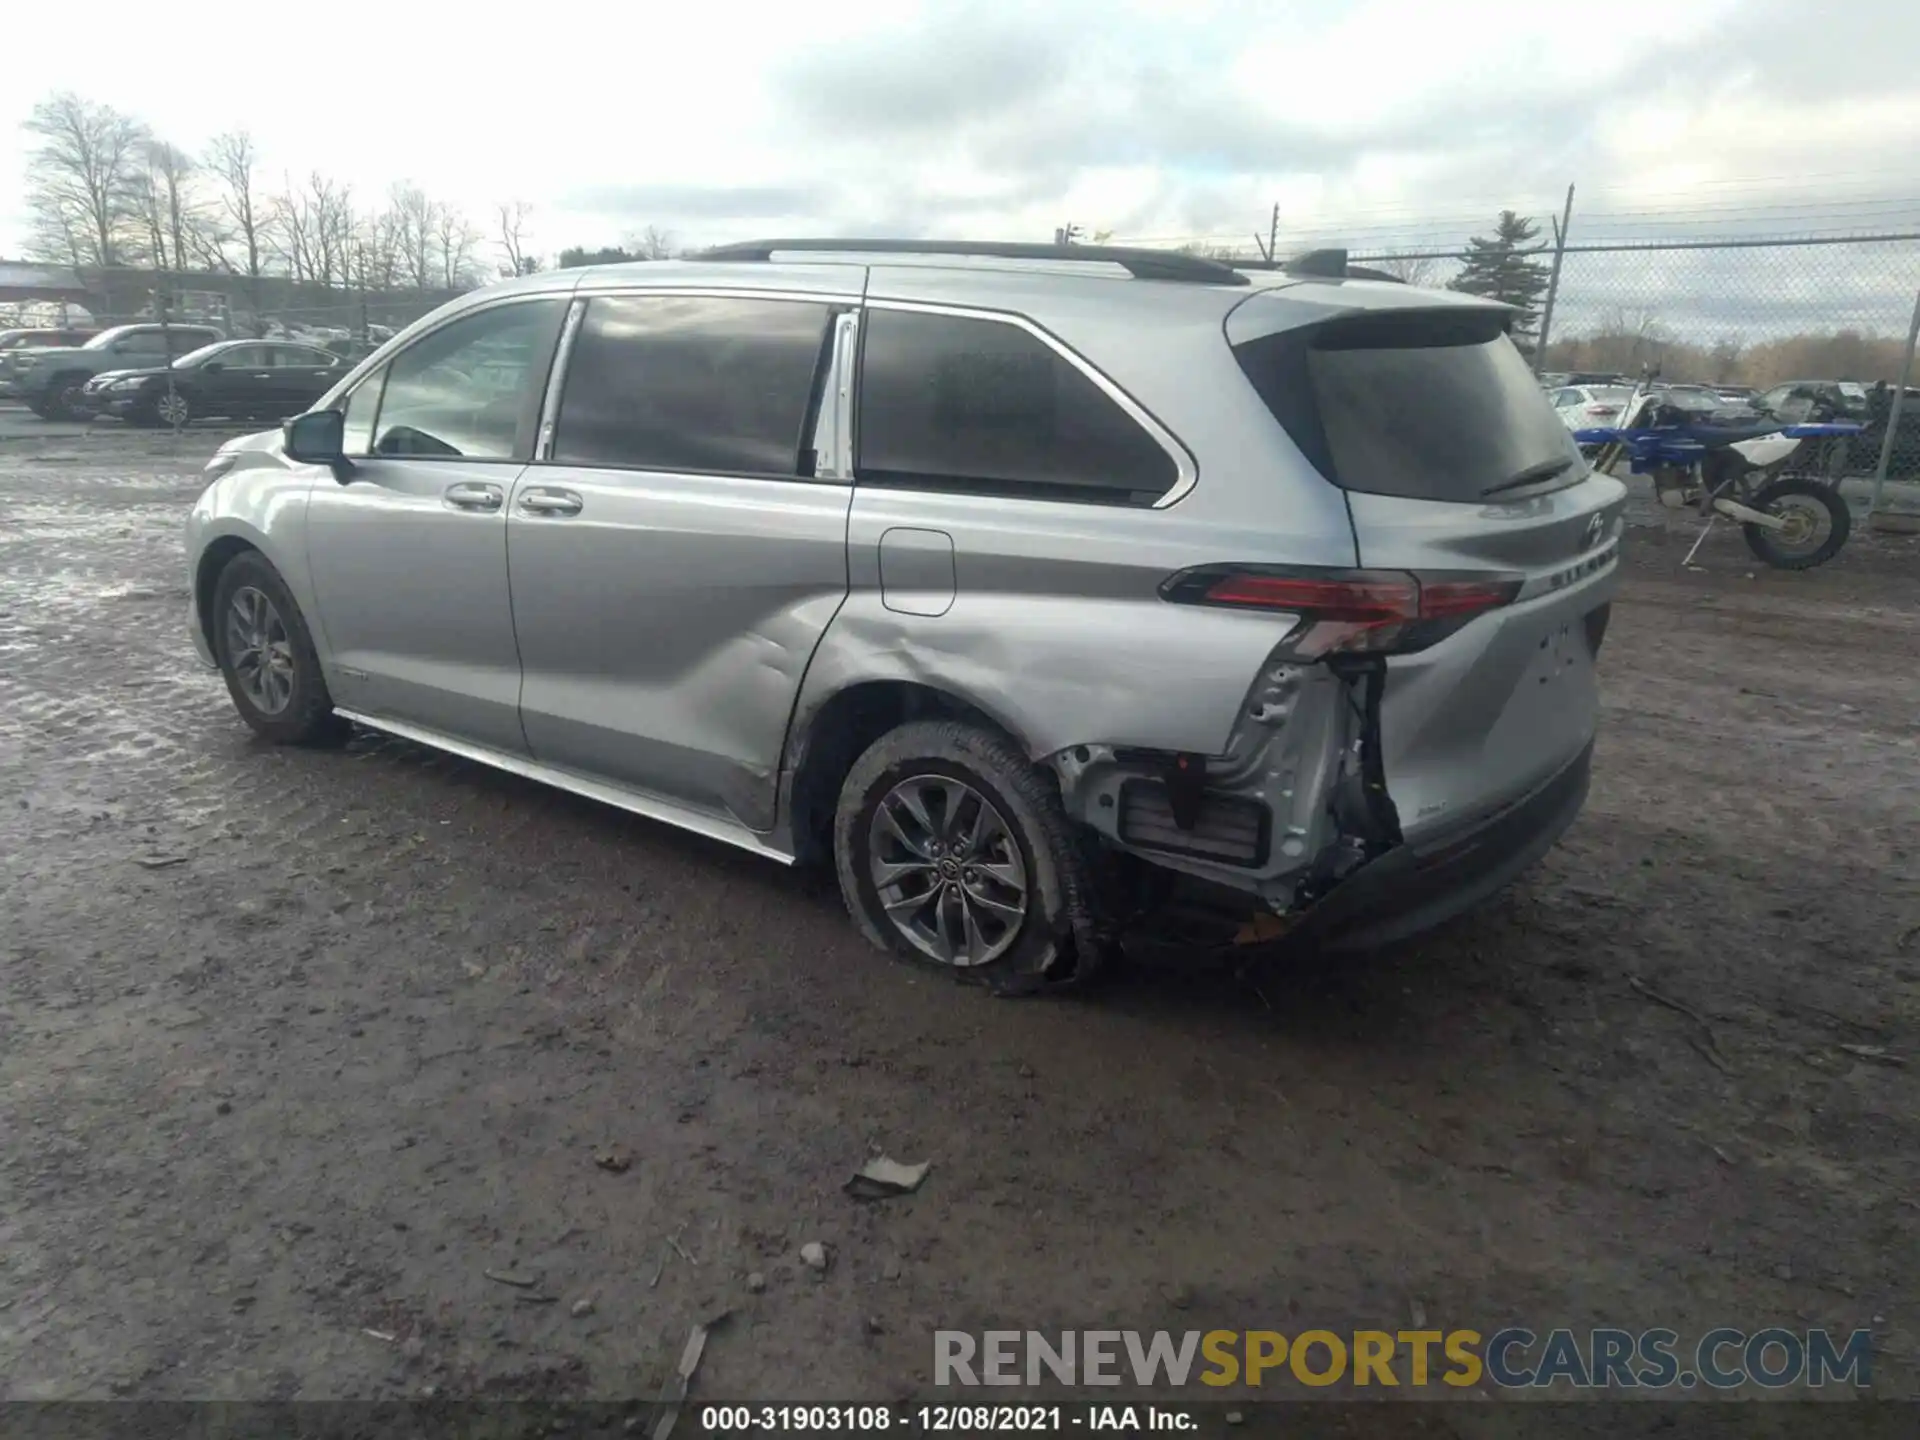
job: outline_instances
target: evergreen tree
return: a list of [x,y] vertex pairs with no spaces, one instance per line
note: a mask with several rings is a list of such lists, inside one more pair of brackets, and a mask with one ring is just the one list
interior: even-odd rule
[[1538,225],[1508,210],[1501,212],[1494,235],[1471,238],[1462,269],[1448,288],[1493,299],[1516,308],[1512,339],[1524,351],[1530,353],[1538,334],[1540,302],[1549,281],[1549,266],[1538,257],[1547,247],[1536,243],[1539,233]]

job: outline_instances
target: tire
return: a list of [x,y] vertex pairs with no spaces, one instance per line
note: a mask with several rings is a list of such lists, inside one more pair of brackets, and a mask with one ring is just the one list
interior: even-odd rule
[[[955,720],[926,720],[906,724],[880,737],[854,762],[842,786],[833,825],[835,865],[844,902],[864,936],[881,950],[1007,994],[1021,994],[1086,982],[1094,976],[1109,946],[1096,921],[1094,857],[1069,822],[1052,782],[1005,736],[984,726]],[[911,938],[885,907],[874,865],[893,860],[906,872],[887,887],[905,924],[919,927],[923,943],[944,932],[967,953],[946,959]],[[957,851],[941,835],[962,841],[981,836],[979,801],[992,808],[981,850]],[[1003,910],[1015,891],[998,877],[1013,874],[1020,880],[1021,910],[1017,922],[1006,921]],[[900,797],[915,787],[930,828],[915,822]],[[963,922],[969,905],[978,922],[971,932]],[[884,802],[893,821],[892,834],[880,814]],[[930,898],[916,910],[910,902],[919,894]]]
[[[278,744],[331,745],[343,742],[351,732],[351,724],[335,714],[309,630],[285,584],[272,565],[256,551],[245,551],[235,556],[221,572],[216,583],[210,621],[214,652],[230,695],[243,720],[259,735]],[[249,680],[259,670],[240,652],[247,630],[265,631],[275,658],[273,680]],[[251,627],[242,617],[243,612],[261,618],[255,597],[265,600],[271,620]]]
[[46,394],[44,401],[45,409],[40,412],[44,418],[63,421],[80,418],[83,393],[88,376],[83,372],[59,374],[53,381]]
[[194,419],[194,408],[190,399],[184,392],[176,390],[170,395],[161,392],[151,403],[151,411],[155,423],[170,428],[183,428]]
[[1828,525],[1824,538],[1813,544],[1798,544],[1780,539],[1782,534],[1751,523],[1742,527],[1749,548],[1759,559],[1776,568],[1794,571],[1811,569],[1828,561],[1845,545],[1851,531],[1851,514],[1847,503],[1836,487],[1805,476],[1786,476],[1764,486],[1749,503],[1755,509],[1774,514],[1777,508],[1805,513],[1823,511]]

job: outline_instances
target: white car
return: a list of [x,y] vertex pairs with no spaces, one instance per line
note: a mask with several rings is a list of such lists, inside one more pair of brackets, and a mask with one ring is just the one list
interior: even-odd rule
[[1559,388],[1548,393],[1557,414],[1570,430],[1614,425],[1633,394],[1631,386],[1574,386]]

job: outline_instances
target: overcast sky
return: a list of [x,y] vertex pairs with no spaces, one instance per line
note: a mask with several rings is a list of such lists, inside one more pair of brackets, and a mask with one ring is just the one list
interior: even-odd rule
[[82,10],[21,2],[0,19],[7,59],[0,94],[0,255],[18,255],[25,240],[22,121],[39,95],[66,87],[134,114],[189,149],[234,126],[252,130],[271,177],[323,168],[369,198],[408,178],[490,227],[497,203],[518,198],[535,206],[533,249],[612,242],[652,224],[691,244],[777,233],[883,233],[1045,239],[1066,220],[1133,240],[1247,239],[1279,201],[1283,243],[1348,238],[1360,249],[1458,239],[1506,204],[1544,215],[1569,181],[1578,181],[1581,236],[1735,229],[1799,230],[1920,225],[1920,2],[1864,0],[1823,8],[1807,0],[1612,0],[1594,7],[1484,0],[1239,5],[1190,0],[976,0],[962,4],[819,0],[812,4],[644,3],[454,7],[334,0],[315,6],[254,6],[252,27],[190,7],[92,0]]

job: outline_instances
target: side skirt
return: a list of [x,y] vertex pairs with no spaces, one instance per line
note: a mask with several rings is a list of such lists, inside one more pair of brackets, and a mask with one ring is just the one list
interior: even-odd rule
[[449,737],[432,730],[400,721],[337,708],[336,713],[356,724],[464,758],[737,847],[781,864],[793,864],[793,855],[768,843],[765,837],[727,818],[692,809],[651,793],[624,788],[524,757]]

